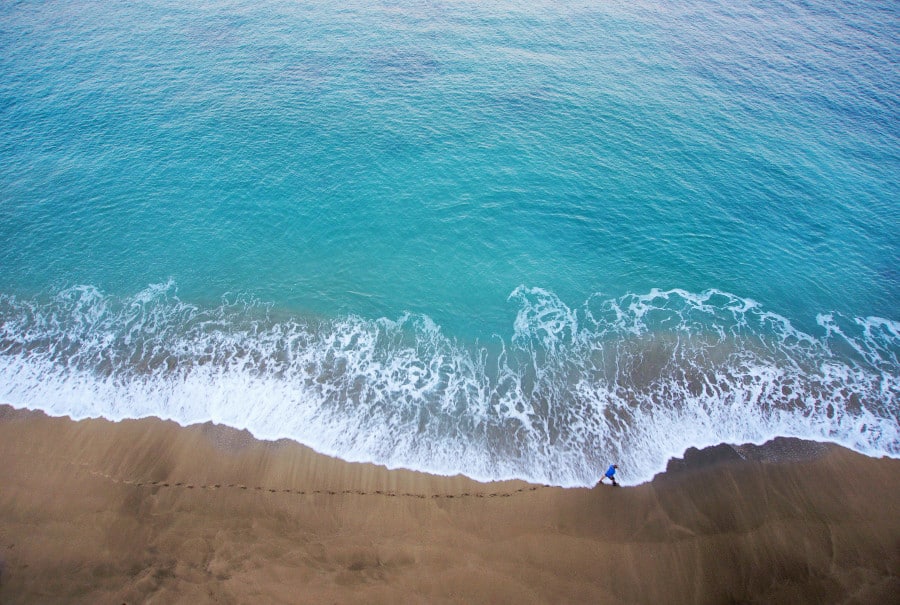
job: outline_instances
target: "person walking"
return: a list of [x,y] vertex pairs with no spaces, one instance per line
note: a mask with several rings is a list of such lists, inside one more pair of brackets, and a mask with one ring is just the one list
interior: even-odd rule
[[609,478],[613,486],[619,486],[615,478],[615,473],[618,468],[618,464],[611,464],[604,475],[600,480],[600,483],[603,483],[603,480]]

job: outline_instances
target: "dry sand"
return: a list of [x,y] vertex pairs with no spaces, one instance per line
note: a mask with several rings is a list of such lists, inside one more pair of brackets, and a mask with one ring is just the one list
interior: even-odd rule
[[[0,603],[591,603],[900,603],[900,460],[870,459],[841,448],[780,441],[767,448],[716,448],[691,454],[649,484],[631,488],[559,489],[514,482],[483,484],[460,477],[448,478],[337,461],[290,442],[260,442],[241,432],[211,425],[187,427],[152,419],[114,423],[100,420],[76,421],[0,407]],[[788,462],[771,462],[773,453],[796,458]]]

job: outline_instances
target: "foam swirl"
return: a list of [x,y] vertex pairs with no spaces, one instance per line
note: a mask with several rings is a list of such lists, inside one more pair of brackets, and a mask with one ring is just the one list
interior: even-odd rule
[[509,295],[517,310],[511,338],[496,336],[484,343],[463,343],[447,335],[427,316],[405,314],[394,320],[350,316],[328,319],[280,318],[271,306],[243,297],[228,297],[211,309],[181,301],[174,282],[151,286],[131,298],[112,297],[91,286],[71,287],[48,297],[26,300],[0,295],[0,400],[54,414],[115,419],[156,416],[186,424],[211,421],[249,430],[262,439],[287,437],[338,457],[445,474],[462,473],[481,480],[516,478],[568,486],[593,484],[608,461],[619,461],[627,483],[646,481],[689,446],[702,447],[723,441],[758,443],[779,435],[833,441],[870,455],[900,456],[900,325],[883,318],[848,318],[835,313],[818,316],[821,335],[806,334],[756,302],[719,291],[658,290],[615,298],[594,295],[579,308],[571,308],[550,291],[522,286]]

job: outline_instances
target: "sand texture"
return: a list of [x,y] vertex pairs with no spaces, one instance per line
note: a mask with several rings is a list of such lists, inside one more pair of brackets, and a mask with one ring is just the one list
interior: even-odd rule
[[900,603],[900,460],[871,459],[838,447],[780,440],[764,448],[723,446],[689,453],[649,484],[628,488],[560,489],[514,482],[488,484],[334,460],[291,442],[260,442],[241,432],[211,425],[187,426],[151,419],[113,423],[101,420],[75,421],[1,406],[0,425],[0,603],[730,603]]

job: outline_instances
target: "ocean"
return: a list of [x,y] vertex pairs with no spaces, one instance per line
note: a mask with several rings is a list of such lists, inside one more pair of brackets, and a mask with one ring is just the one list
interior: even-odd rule
[[261,439],[288,438],[341,458],[486,480],[515,478],[563,486],[592,486],[612,461],[626,484],[646,482],[689,447],[765,441],[779,435],[839,443],[870,456],[900,457],[900,5],[894,2],[763,1],[604,2],[212,0],[204,3],[71,0],[0,3],[0,402],[78,418],[160,417],[184,424],[210,421],[248,430]]

